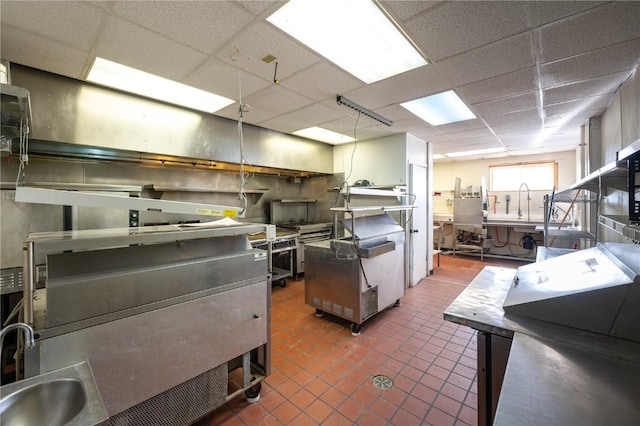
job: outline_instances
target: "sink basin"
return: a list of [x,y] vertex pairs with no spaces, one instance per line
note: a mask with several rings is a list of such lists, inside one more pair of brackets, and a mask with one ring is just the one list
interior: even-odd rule
[[11,394],[0,401],[0,416],[3,426],[22,425],[42,425],[46,424],[54,426],[66,424],[79,414],[86,404],[86,400],[82,384],[78,379],[54,379],[29,386]]
[[95,425],[100,423],[108,418],[104,405],[88,363],[84,362],[0,387],[0,417],[2,426],[49,425],[47,426]]

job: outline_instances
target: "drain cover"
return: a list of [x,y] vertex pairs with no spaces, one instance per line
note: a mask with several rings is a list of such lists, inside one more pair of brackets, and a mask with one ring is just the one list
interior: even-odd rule
[[392,379],[386,376],[382,375],[378,375],[374,376],[372,381],[374,386],[379,389],[386,390],[390,389],[393,387],[393,383]]

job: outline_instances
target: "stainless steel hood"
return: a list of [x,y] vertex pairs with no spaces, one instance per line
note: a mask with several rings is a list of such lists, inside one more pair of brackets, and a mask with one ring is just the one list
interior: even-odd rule
[[[236,121],[128,94],[23,66],[12,64],[11,70],[13,84],[30,90],[33,117],[31,137],[35,148],[44,141],[64,144],[64,152],[71,152],[70,147],[85,147],[83,152],[98,157],[122,152],[128,161],[139,157],[163,160],[167,158],[184,158],[217,162],[240,163],[240,145]],[[243,129],[244,137],[244,157],[252,166],[288,170],[296,170],[324,174],[333,174],[333,153],[331,145],[326,144],[246,124]],[[56,151],[50,147],[42,146],[49,152]],[[97,153],[85,148],[94,147]]]
[[600,243],[595,247],[579,251],[544,261],[526,265],[519,268],[503,304],[504,312],[509,315],[520,315],[571,327],[640,342],[640,246],[632,244]]

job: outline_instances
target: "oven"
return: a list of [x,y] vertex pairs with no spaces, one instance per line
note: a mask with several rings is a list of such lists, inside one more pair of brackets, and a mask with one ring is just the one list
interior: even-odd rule
[[297,278],[304,273],[304,244],[307,243],[329,240],[331,237],[333,229],[333,224],[329,222],[317,221],[314,218],[320,217],[315,210],[317,199],[282,199],[270,201],[270,214],[271,224],[275,225],[279,228],[293,230],[298,236],[298,246],[294,254],[293,276]]

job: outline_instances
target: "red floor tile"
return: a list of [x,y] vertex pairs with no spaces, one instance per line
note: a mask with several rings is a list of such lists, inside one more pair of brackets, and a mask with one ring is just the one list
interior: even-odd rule
[[[346,425],[359,424],[370,426],[387,424],[405,426],[414,424],[475,426],[477,422],[476,335],[472,329],[444,321],[443,311],[483,267],[493,262],[457,257],[441,256],[441,267],[418,285],[407,290],[400,307],[386,309],[363,323],[361,337],[351,337],[348,322],[330,315],[315,318],[315,309],[304,304],[304,280],[289,280],[286,288],[274,287],[272,293],[272,373],[264,382],[260,402],[248,405],[241,397],[229,402],[195,425],[199,426],[218,425]],[[372,376],[383,373],[394,380],[393,389],[379,390],[372,385]]]

